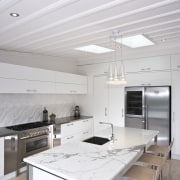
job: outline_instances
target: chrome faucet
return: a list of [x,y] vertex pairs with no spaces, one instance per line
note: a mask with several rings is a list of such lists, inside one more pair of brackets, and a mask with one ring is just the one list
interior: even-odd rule
[[104,122],[98,122],[101,124],[106,124],[111,126],[112,132],[110,139],[110,141],[114,142],[114,129],[113,131],[114,128],[112,123]]

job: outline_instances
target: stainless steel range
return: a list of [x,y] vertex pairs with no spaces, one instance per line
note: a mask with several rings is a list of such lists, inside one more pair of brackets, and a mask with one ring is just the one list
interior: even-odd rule
[[[17,169],[18,169],[24,166],[26,164],[23,162],[23,158],[48,149],[52,147],[52,132],[51,134],[53,127],[54,126],[44,122],[33,122],[35,123],[21,124],[21,125],[6,127],[9,129],[16,131],[18,131],[18,152],[17,165]],[[8,168],[8,162],[6,167],[5,165],[5,168]]]

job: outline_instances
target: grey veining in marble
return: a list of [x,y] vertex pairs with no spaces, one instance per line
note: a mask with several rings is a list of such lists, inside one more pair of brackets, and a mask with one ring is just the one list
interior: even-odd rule
[[48,114],[55,113],[58,117],[62,117],[71,116],[73,113],[73,109],[75,105],[76,97],[75,95],[52,95],[32,94],[0,94],[0,127],[3,127],[31,122],[40,121],[42,120],[42,111],[45,106],[48,110]]
[[[156,131],[145,130],[129,128],[121,128],[115,127],[114,133],[115,135],[115,139],[114,143],[109,142],[101,146],[84,142],[76,141],[72,143],[66,144],[55,148],[24,159],[28,163],[34,166],[68,180],[115,180],[124,170],[140,153],[140,149],[141,149],[150,142],[152,138],[159,133]],[[107,137],[110,133],[109,129],[97,133],[102,137]]]

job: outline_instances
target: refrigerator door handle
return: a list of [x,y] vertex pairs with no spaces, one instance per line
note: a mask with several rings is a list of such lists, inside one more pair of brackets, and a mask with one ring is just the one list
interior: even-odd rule
[[148,105],[146,105],[145,110],[145,129],[148,129]]

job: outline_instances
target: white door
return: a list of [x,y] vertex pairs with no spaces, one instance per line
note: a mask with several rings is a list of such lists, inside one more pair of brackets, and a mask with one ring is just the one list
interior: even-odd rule
[[180,75],[180,71],[172,71],[172,113],[173,111],[172,116],[172,137],[174,137],[174,143],[172,151],[172,157],[173,155],[175,159],[176,157],[179,159],[180,159],[180,129],[179,131],[180,123],[180,108],[179,110],[180,102],[180,81],[179,79]]
[[100,130],[107,128],[107,126],[102,124],[99,124],[100,121],[107,122],[108,122],[108,85],[106,83],[106,76],[94,76],[94,93],[93,102],[93,106],[94,128],[94,132],[98,132]]
[[109,86],[109,122],[116,126],[123,127],[124,127],[124,87],[117,85],[119,86]]

